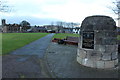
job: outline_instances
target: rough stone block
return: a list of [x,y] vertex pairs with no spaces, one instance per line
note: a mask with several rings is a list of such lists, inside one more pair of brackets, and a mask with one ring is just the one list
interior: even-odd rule
[[102,23],[100,26],[100,24],[96,25],[100,27],[94,27],[94,30],[104,30],[103,27]]
[[78,47],[79,49],[81,45],[79,41],[78,43]]
[[87,30],[91,30],[92,31],[94,26],[92,25],[87,25],[85,29]]
[[93,61],[100,60],[101,60],[101,52],[95,51],[90,52],[88,53],[87,51],[87,58],[93,60]]
[[79,50],[79,57],[81,58],[85,58],[87,53],[86,52],[85,50]]
[[89,67],[96,67],[95,62],[93,60],[85,58],[85,60],[84,58],[82,64]]
[[117,44],[117,38],[115,37],[106,37],[102,39],[102,45],[113,45]]
[[87,53],[86,58],[91,59],[92,58],[91,54],[92,56],[93,52],[92,50],[88,50]]
[[78,57],[80,53],[79,48],[78,47],[77,52]]
[[99,38],[103,38],[105,36],[105,32],[101,30],[96,30],[94,31],[96,39]]
[[78,48],[81,49],[82,47],[82,42],[79,42],[78,44]]
[[82,61],[83,59],[79,57],[77,57],[77,62],[80,64],[82,64]]
[[93,31],[93,26],[85,25],[87,26],[83,26],[85,27],[80,30],[84,30],[85,32],[85,30],[89,31]]
[[103,54],[102,55],[102,60],[111,60],[111,53],[105,53]]
[[95,44],[97,45],[101,45],[102,43],[102,38],[99,38],[95,37]]
[[118,45],[105,45],[106,51],[104,52],[116,52],[118,48]]
[[105,33],[105,37],[117,37],[117,32],[115,31],[106,31]]
[[101,56],[102,56],[101,52],[94,52],[92,55],[92,60],[96,61],[97,59],[97,61],[100,60],[101,60]]
[[105,52],[106,48],[105,50],[105,45],[94,45],[95,47],[95,51]]
[[97,68],[104,68],[104,61],[98,61],[96,62]]
[[114,64],[115,66],[118,65],[118,59],[116,59],[115,61],[114,59]]
[[113,52],[112,55],[112,60],[119,58],[118,57],[118,52]]
[[114,66],[114,60],[112,61],[105,61],[105,68],[114,68],[115,64]]

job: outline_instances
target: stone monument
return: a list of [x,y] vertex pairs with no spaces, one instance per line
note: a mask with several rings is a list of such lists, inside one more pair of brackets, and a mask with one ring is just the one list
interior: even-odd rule
[[118,65],[118,52],[117,35],[117,29],[115,21],[110,17],[108,16],[95,15],[97,16],[92,16],[86,17],[83,21],[81,25],[81,29],[79,41],[78,45],[77,56],[77,62],[81,64],[82,65],[89,67],[95,68],[108,69],[116,68]]

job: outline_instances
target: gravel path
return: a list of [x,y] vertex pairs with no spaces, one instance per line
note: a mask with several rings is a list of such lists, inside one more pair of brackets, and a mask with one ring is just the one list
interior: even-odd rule
[[49,78],[50,76],[47,72],[46,67],[45,69],[44,58],[45,52],[50,42],[52,37],[55,34],[50,34],[46,36],[31,43],[23,47],[12,52],[8,55],[2,57],[2,77],[5,78]]
[[58,78],[118,78],[118,71],[116,70],[104,70],[89,68],[81,65],[77,63],[76,59],[77,53],[77,46],[69,45],[60,45],[56,43],[54,43],[52,42],[49,46],[46,52],[46,56],[47,62],[49,66],[49,68],[53,75]]

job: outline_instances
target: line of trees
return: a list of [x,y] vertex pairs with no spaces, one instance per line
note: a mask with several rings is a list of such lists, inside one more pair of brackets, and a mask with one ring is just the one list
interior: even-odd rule
[[118,15],[118,20],[120,20],[120,0],[116,0],[116,1],[112,3],[115,5],[115,8],[112,8],[113,12]]
[[11,7],[7,5],[9,4],[5,4],[8,2],[4,1],[0,1],[0,12],[8,12],[10,8]]
[[73,28],[79,25],[79,23],[68,22],[58,21],[56,22],[51,22],[51,25],[55,25],[64,27]]

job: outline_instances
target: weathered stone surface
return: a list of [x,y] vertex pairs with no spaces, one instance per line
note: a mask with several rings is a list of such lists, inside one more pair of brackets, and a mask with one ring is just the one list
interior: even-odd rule
[[114,60],[112,61],[105,61],[105,68],[114,68],[115,64],[114,66]]
[[79,48],[78,46],[79,49],[81,45],[79,42],[78,44]]
[[97,60],[101,60],[101,53],[99,52],[93,51],[95,52],[88,52],[87,50],[87,57],[85,58],[89,58],[87,59],[95,61]]
[[102,60],[111,60],[111,53],[105,53],[103,54],[102,55]]
[[82,61],[83,59],[79,57],[77,57],[77,62],[80,64],[82,64]]
[[104,37],[106,38],[102,38],[102,45],[113,45],[117,44],[117,38],[115,37]]
[[105,46],[106,45],[94,45],[95,47],[95,51],[105,52],[106,51]]
[[115,66],[118,65],[118,59],[116,59],[115,61],[114,59],[114,64]]
[[118,45],[105,45],[105,52],[116,52],[118,48]]
[[79,56],[80,52],[78,47],[77,52],[77,56]]
[[78,48],[77,51],[77,55],[82,58],[82,57],[85,58],[86,56],[86,51]]
[[95,62],[94,61],[90,59],[90,60],[86,58],[84,60],[83,58],[83,63],[82,61],[83,65],[90,67],[96,67]]
[[79,52],[79,57],[84,58],[86,57],[86,53],[88,53],[84,50],[79,50],[80,54]]
[[95,36],[96,37],[100,38],[107,37],[117,37],[117,32],[114,30],[94,30]]
[[[86,29],[84,30],[89,29],[93,26],[93,30],[115,30],[116,28],[115,24],[116,26],[116,24],[114,20],[110,17],[106,16],[89,16],[91,17],[86,17],[82,23],[82,27],[81,25],[82,29],[81,27],[82,30]],[[89,25],[91,26],[88,26]]]
[[97,68],[104,68],[105,64],[104,66],[104,61],[96,61]]
[[97,45],[101,45],[103,40],[103,38],[101,38],[97,37],[99,38],[95,37],[95,44]]
[[95,44],[98,45],[113,45],[117,44],[117,38],[115,37],[105,37],[101,36],[103,37],[96,37],[95,40]]
[[101,30],[96,30],[94,31],[95,35],[95,38],[101,38],[105,37],[105,31]]
[[117,32],[115,31],[105,31],[105,37],[117,37]]
[[113,52],[112,55],[112,60],[119,58],[118,57],[118,52]]
[[82,47],[82,42],[81,40],[78,44],[78,48],[81,49]]

